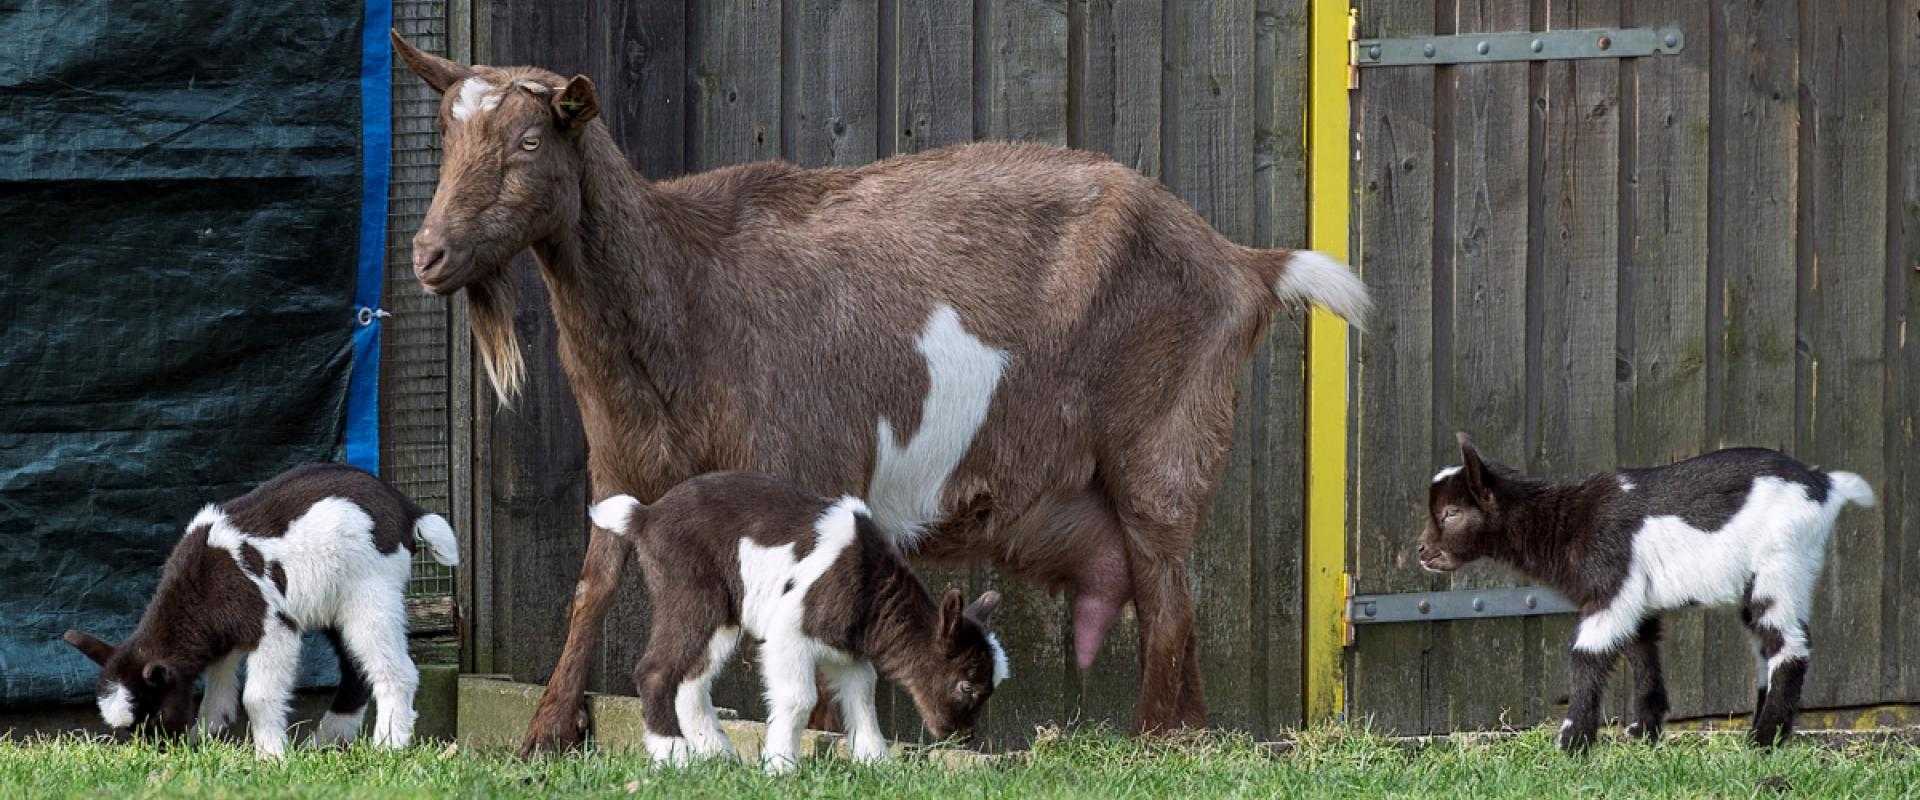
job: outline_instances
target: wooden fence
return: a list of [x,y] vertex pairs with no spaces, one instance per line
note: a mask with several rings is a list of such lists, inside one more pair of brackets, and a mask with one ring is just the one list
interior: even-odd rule
[[[1354,111],[1362,150],[1356,181],[1362,272],[1382,307],[1354,365],[1353,565],[1359,592],[1399,592],[1510,584],[1503,570],[1478,568],[1448,579],[1421,573],[1408,554],[1434,467],[1458,461],[1453,431],[1470,430],[1484,453],[1543,474],[1570,477],[1619,464],[1657,464],[1725,445],[1780,447],[1810,462],[1860,472],[1880,491],[1881,507],[1843,514],[1816,604],[1807,704],[1824,708],[1920,699],[1920,514],[1920,474],[1910,470],[1920,357],[1907,343],[1907,318],[1915,303],[1913,235],[1920,230],[1920,166],[1915,163],[1920,10],[1912,1],[1582,2],[1375,0],[1361,4],[1362,37],[1621,26],[1682,27],[1687,40],[1682,54],[1641,59],[1364,69]],[[1350,710],[1394,731],[1439,731],[1558,718],[1571,617],[1557,616],[1362,627],[1349,664]],[[1737,617],[1723,611],[1670,617],[1664,654],[1677,716],[1751,711],[1753,656]]]
[[[1582,2],[1574,13],[1549,0],[1368,0],[1359,4],[1363,36],[1674,23],[1689,37],[1682,55],[1622,61],[1364,69],[1354,102],[1354,252],[1382,310],[1352,343],[1348,561],[1360,592],[1420,591],[1511,582],[1495,569],[1434,581],[1407,561],[1431,472],[1452,461],[1451,431],[1467,428],[1497,457],[1549,474],[1572,475],[1620,462],[1652,464],[1726,443],[1768,444],[1869,476],[1885,501],[1879,510],[1846,515],[1814,623],[1813,705],[1920,701],[1920,632],[1899,620],[1920,610],[1920,517],[1906,515],[1919,360],[1905,350],[1912,234],[1920,229],[1920,176],[1913,161],[1920,21],[1911,2]],[[1264,246],[1301,246],[1306,239],[1308,0],[399,0],[400,27],[437,52],[489,64],[531,63],[596,79],[612,131],[644,174],[658,178],[763,158],[845,166],[971,139],[1023,138],[1100,150],[1165,182],[1233,240]],[[458,582],[466,669],[543,681],[557,658],[587,533],[585,446],[538,276],[525,266],[518,325],[529,359],[529,394],[505,410],[475,380],[462,303],[415,298],[403,247],[432,189],[432,104],[414,78],[396,76],[396,210],[385,382],[389,474],[450,508],[468,551]],[[1214,724],[1265,734],[1303,721],[1304,338],[1300,319],[1278,323],[1243,381],[1233,460],[1194,558],[1203,666]],[[1361,627],[1345,656],[1346,710],[1394,731],[1438,731],[1544,719],[1564,690],[1565,616]],[[1018,676],[994,702],[990,734],[1016,743],[1043,722],[1128,722],[1137,674],[1129,619],[1086,677],[1071,668],[1063,601],[980,573],[933,572],[929,580],[1008,591],[1004,625]],[[1751,702],[1750,654],[1736,622],[1692,613],[1669,624],[1669,675],[1679,714],[1738,712]],[[593,686],[621,693],[644,644],[645,593],[634,578],[615,602]],[[908,703],[890,696],[882,704],[892,730],[911,737],[918,723]],[[720,702],[758,714],[754,683],[735,675]]]

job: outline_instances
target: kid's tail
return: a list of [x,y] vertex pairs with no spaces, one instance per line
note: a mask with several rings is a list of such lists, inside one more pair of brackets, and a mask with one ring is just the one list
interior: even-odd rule
[[1860,476],[1854,473],[1842,471],[1833,471],[1827,473],[1831,483],[1831,488],[1835,495],[1845,501],[1864,507],[1873,507],[1876,502],[1875,494],[1870,484]]
[[418,538],[426,543],[434,560],[443,566],[457,566],[459,562],[458,544],[453,530],[447,520],[436,514],[428,513],[417,518],[413,527],[413,532]]
[[629,495],[622,494],[605,498],[589,508],[589,516],[596,526],[622,536],[635,532],[641,527],[646,507],[635,498]]
[[[1358,328],[1364,329],[1365,318],[1371,310],[1372,302],[1364,283],[1345,265],[1321,253],[1303,250],[1290,251],[1268,251],[1259,255],[1268,257],[1257,261],[1277,295],[1283,302],[1310,303],[1320,304]],[[1283,253],[1284,259],[1275,258]]]

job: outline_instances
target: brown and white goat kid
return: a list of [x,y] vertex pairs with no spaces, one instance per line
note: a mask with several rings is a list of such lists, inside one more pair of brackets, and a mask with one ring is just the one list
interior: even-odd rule
[[1758,448],[1725,449],[1664,466],[1601,473],[1574,483],[1556,484],[1529,478],[1482,458],[1461,433],[1462,465],[1440,470],[1430,487],[1429,522],[1418,547],[1422,567],[1447,573],[1481,557],[1500,560],[1553,587],[1579,607],[1580,620],[1571,650],[1572,696],[1557,742],[1574,752],[1590,746],[1599,724],[1601,694],[1615,658],[1624,652],[1635,673],[1635,718],[1627,731],[1652,742],[1660,736],[1668,704],[1657,649],[1661,612],[1691,605],[1737,605],[1764,662],[1751,736],[1758,745],[1773,745],[1790,735],[1809,656],[1806,622],[1829,536],[1844,505],[1872,506],[1875,495],[1867,482],[1851,472],[1815,470],[1777,451]]
[[957,589],[949,589],[938,606],[877,525],[861,499],[829,499],[805,492],[793,483],[760,473],[730,472],[700,475],[674,487],[650,506],[626,494],[603,499],[589,511],[595,525],[633,542],[654,610],[648,648],[633,674],[645,714],[647,748],[656,763],[684,763],[687,759],[734,755],[711,704],[710,685],[731,657],[743,631],[758,640],[770,718],[761,760],[770,773],[794,768],[799,736],[817,699],[816,671],[824,675],[839,704],[854,759],[873,762],[889,756],[875,708],[876,669],[909,692],[929,732],[938,738],[971,730],[997,685],[1009,676],[1006,655],[987,626],[1000,595],[988,591],[969,606]]
[[[403,747],[411,740],[418,673],[408,651],[404,597],[416,536],[425,541],[438,564],[457,565],[457,542],[444,518],[427,513],[380,479],[345,464],[312,464],[286,471],[239,498],[201,509],[169,556],[157,589],[131,637],[116,647],[80,631],[68,631],[64,638],[102,667],[96,690],[102,718],[115,729],[143,725],[166,734],[182,734],[190,724],[193,684],[204,673],[207,687],[197,715],[202,732],[218,731],[234,721],[243,696],[257,756],[278,759],[286,747],[287,708],[297,675],[302,630],[324,630],[339,657],[340,681],[330,707],[314,735],[315,744],[345,743],[357,736],[370,695],[378,704],[372,740],[380,746]],[[242,660],[248,666],[244,693],[236,680]]]

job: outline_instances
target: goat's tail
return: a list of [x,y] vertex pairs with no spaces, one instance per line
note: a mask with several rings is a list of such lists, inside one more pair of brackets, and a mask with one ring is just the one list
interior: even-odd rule
[[1283,303],[1318,303],[1362,330],[1373,303],[1364,284],[1351,269],[1332,258],[1318,252],[1302,250],[1284,251],[1255,251],[1254,259],[1256,267]]
[[590,507],[589,515],[593,523],[598,527],[620,536],[636,533],[643,527],[647,507],[631,495],[621,494],[603,499]]
[[413,533],[427,545],[434,560],[444,566],[457,566],[459,562],[458,544],[453,530],[446,519],[436,514],[427,513],[420,516],[414,522]]
[[1876,502],[1874,490],[1865,479],[1854,473],[1842,471],[1832,471],[1827,473],[1833,493],[1844,502],[1849,502],[1862,507],[1873,507]]

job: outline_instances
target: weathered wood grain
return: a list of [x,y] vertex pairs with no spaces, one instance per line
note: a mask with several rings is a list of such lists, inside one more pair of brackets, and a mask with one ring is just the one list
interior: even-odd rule
[[974,20],[971,5],[940,0],[897,0],[894,31],[896,59],[895,118],[891,120],[895,153],[907,153],[968,141],[974,138]]
[[785,157],[805,166],[855,166],[874,160],[877,146],[878,4],[870,0],[788,0],[784,4],[783,65],[785,118],[782,130],[786,140],[782,149]]
[[690,69],[688,95],[690,122],[688,127],[689,169],[697,171],[733,164],[778,158],[781,154],[782,130],[781,97],[781,4],[776,0],[696,0],[689,4],[691,42],[688,57]]

